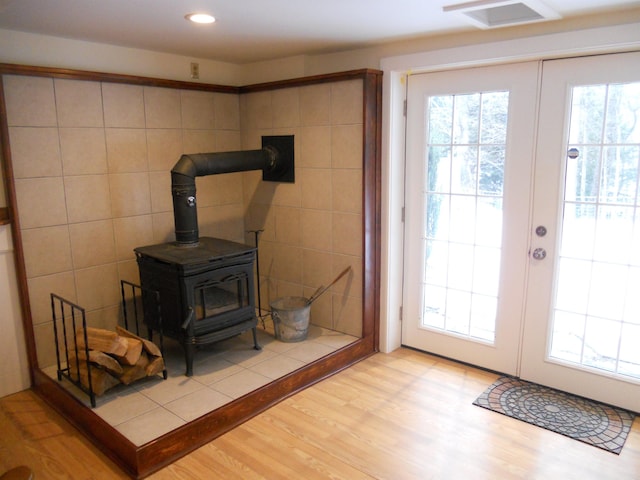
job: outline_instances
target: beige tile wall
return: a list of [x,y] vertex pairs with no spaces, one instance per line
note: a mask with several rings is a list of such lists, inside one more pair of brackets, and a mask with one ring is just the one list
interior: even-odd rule
[[[260,148],[262,135],[295,135],[295,184],[273,184],[262,182],[260,172],[244,173],[244,188],[247,230],[264,229],[260,237],[259,252],[263,308],[268,308],[269,300],[288,295],[309,297],[321,285],[328,285],[347,265],[352,267],[351,272],[314,303],[311,312],[312,323],[357,336],[362,335],[362,287],[363,253],[362,192],[363,170],[362,151],[363,125],[362,82],[357,80],[245,94],[241,97],[242,143],[244,149]],[[247,235],[247,243],[253,243],[253,235]]]
[[[173,215],[169,172],[181,154],[206,151],[236,150],[240,148],[240,113],[238,95],[85,81],[18,76],[4,76],[4,83],[11,149],[35,335],[40,366],[55,364],[49,293],[54,292],[86,308],[91,325],[111,329],[119,315],[119,279],[138,281],[138,276],[133,247],[174,240]],[[241,173],[197,180],[200,209],[200,226],[203,233],[244,242],[242,180]]]
[[175,240],[169,171],[183,153],[261,148],[261,135],[295,135],[296,184],[262,183],[260,172],[226,174],[197,178],[199,234],[254,244],[254,237],[245,231],[261,227],[260,258],[263,308],[268,308],[268,300],[285,295],[310,295],[320,285],[327,285],[345,266],[352,265],[352,273],[314,303],[311,322],[358,336],[362,332],[362,82],[358,80],[239,95],[97,82],[9,75],[3,77],[17,199],[36,342],[40,366],[55,364],[49,295],[52,291],[87,309],[90,325],[111,329],[119,316],[119,279],[139,280],[133,247]]

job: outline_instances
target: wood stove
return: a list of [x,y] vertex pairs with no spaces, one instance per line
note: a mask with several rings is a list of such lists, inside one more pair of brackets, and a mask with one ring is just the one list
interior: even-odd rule
[[200,237],[197,245],[190,247],[179,246],[169,243],[134,248],[139,268],[141,285],[145,288],[159,292],[162,328],[158,316],[158,309],[151,305],[145,306],[145,321],[149,329],[159,331],[161,327],[163,334],[179,341],[185,349],[186,375],[192,376],[195,350],[199,346],[220,341],[252,329],[255,349],[260,349],[256,335],[257,318],[255,309],[254,282],[255,247],[216,238]]
[[176,242],[134,248],[138,264],[142,288],[160,293],[160,314],[157,305],[145,305],[145,321],[148,327],[179,341],[185,347],[186,375],[192,376],[195,350],[197,346],[213,343],[252,329],[255,349],[261,349],[257,342],[253,270],[256,256],[256,248],[236,242],[210,237],[199,237],[195,178],[199,176],[255,170],[263,170],[263,180],[293,183],[295,179],[294,158],[294,136],[263,136],[261,150],[188,154],[182,156],[171,171],[172,191]]

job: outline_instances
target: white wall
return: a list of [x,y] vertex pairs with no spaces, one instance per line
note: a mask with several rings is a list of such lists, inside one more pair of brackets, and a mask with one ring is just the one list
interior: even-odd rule
[[9,225],[0,226],[0,329],[1,333],[0,338],[0,397],[23,390],[29,387],[29,376],[24,337],[21,319],[12,244]]
[[[305,76],[305,56],[295,56],[275,60],[242,65],[138,49],[54,37],[0,29],[0,63],[62,68],[148,77],[182,81],[233,86],[247,85],[301,77]],[[190,76],[190,62],[199,62],[200,78],[194,81]]]
[[[63,68],[110,73],[142,76],[156,78],[233,86],[237,86],[240,78],[240,67],[234,64],[177,55],[89,42],[73,40],[0,29],[0,62],[4,63]],[[197,81],[190,78],[190,62],[199,62],[200,77]]]
[[[27,357],[21,318],[18,293],[10,225],[0,225],[0,333],[0,384],[0,397],[25,389],[29,387],[29,377]],[[0,208],[8,206],[2,189],[3,181],[2,169],[0,167]]]
[[239,85],[249,85],[259,83],[271,82],[286,79],[299,78],[307,75],[305,71],[305,56],[301,55],[271,61],[259,62],[240,66],[240,76]]

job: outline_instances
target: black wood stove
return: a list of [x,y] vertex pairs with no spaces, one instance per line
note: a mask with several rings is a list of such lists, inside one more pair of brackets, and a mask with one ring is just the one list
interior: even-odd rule
[[[160,314],[156,305],[145,305],[145,321],[148,327],[177,340],[184,346],[187,376],[192,376],[194,356],[197,346],[217,342],[252,329],[255,349],[259,349],[256,332],[257,321],[254,291],[254,268],[257,248],[235,242],[211,237],[199,237],[197,217],[195,177],[217,174],[263,169],[263,180],[294,183],[294,165],[293,136],[263,137],[263,146],[261,150],[183,155],[171,171],[176,242],[134,248],[139,269],[141,286],[145,289],[159,292]],[[148,301],[155,301],[149,296]]]
[[250,246],[217,238],[201,237],[197,246],[188,248],[169,243],[135,248],[140,274],[141,285],[145,288],[159,292],[161,319],[155,313],[158,309],[144,308],[152,315],[145,315],[147,326],[179,341],[185,349],[186,375],[193,375],[193,362],[196,347],[224,340],[248,330],[253,329],[254,348],[260,349],[256,336],[257,319],[255,310],[253,269],[255,260],[255,248]]

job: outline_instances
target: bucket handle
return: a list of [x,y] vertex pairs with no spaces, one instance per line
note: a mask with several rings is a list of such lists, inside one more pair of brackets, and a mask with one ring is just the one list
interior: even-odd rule
[[351,266],[349,266],[343,270],[330,284],[325,287],[321,287],[307,300],[306,305],[307,306],[309,305],[325,292],[351,270]]

